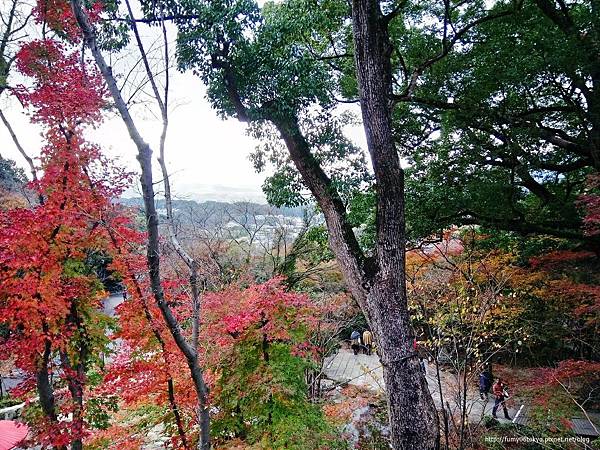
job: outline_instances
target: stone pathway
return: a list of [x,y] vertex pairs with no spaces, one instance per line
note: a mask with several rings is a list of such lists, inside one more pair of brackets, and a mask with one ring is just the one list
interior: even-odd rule
[[325,359],[324,370],[326,377],[336,382],[368,387],[375,391],[384,392],[383,371],[379,360],[376,355],[368,355],[362,354],[354,355],[352,351],[347,349],[342,348],[338,353]]
[[[324,369],[325,376],[334,382],[366,387],[378,392],[384,393],[383,370],[377,355],[354,354],[350,349],[342,348],[339,352],[325,360]],[[480,400],[477,389],[471,389],[467,394],[467,411],[470,422],[479,422],[487,415],[491,416],[494,403],[493,396],[489,396],[488,400]],[[444,401],[454,411],[458,412],[458,399],[453,397],[458,390],[452,387],[457,385],[457,381],[454,375],[446,371],[441,371],[441,382]],[[437,406],[441,408],[441,398],[439,386],[433,367],[428,367],[426,362],[426,377],[432,397]],[[509,408],[509,413],[512,418],[516,412],[516,409]],[[500,410],[498,417],[501,422],[505,421]]]
[[115,309],[124,301],[123,294],[121,293],[115,293],[108,296],[103,302],[103,307],[104,313],[114,318],[116,315]]

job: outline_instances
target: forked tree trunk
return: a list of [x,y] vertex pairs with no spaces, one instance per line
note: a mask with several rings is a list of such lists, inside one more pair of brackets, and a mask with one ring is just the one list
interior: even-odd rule
[[[392,104],[392,78],[391,59],[392,49],[387,30],[388,18],[383,16],[377,0],[352,0],[352,16],[356,69],[363,122],[376,180],[377,206],[377,231],[376,254],[373,277],[366,286],[367,294],[364,300],[382,364],[388,399],[392,444],[395,449],[433,449],[439,447],[439,434],[437,412],[420,365],[418,356],[413,344],[414,340],[407,304],[405,273],[404,175],[393,139],[391,110]],[[359,299],[361,292],[355,292]]]
[[345,208],[338,194],[310,151],[310,147],[300,131],[297,121],[289,118],[273,120],[286,144],[292,159],[323,211],[327,225],[330,246],[335,255],[350,291],[359,304],[373,331],[378,353],[382,362],[387,395],[392,444],[394,449],[414,449],[423,450],[439,448],[439,437],[437,413],[414,347],[414,338],[408,313],[404,272],[404,249],[403,174],[395,151],[382,154],[378,151],[373,159],[376,177],[378,173],[377,255],[374,261],[364,258],[351,228],[345,218]]

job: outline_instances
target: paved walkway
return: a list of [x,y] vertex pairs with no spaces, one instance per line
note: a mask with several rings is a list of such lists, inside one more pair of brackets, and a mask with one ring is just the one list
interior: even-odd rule
[[104,313],[112,317],[116,317],[116,312],[115,310],[124,300],[122,293],[114,293],[109,295],[103,302],[103,309]]
[[[354,354],[351,350],[343,348],[338,353],[325,360],[324,371],[326,377],[337,383],[344,383],[367,387],[378,392],[384,393],[383,370],[377,355]],[[467,411],[470,422],[480,422],[485,415],[491,415],[494,402],[491,394],[488,400],[480,400],[478,391],[474,387],[467,392]],[[446,371],[441,371],[441,380],[444,402],[454,413],[459,411],[459,400],[456,396],[458,383],[455,375]],[[441,408],[441,399],[439,385],[433,368],[426,365],[426,376],[430,391],[437,406]],[[509,413],[512,418],[517,410],[509,408]],[[504,421],[502,412],[499,410],[499,420]]]

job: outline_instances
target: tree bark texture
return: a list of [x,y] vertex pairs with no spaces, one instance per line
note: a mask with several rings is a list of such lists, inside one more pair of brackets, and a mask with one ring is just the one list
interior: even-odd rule
[[83,415],[84,401],[84,391],[86,372],[86,363],[88,356],[88,348],[86,343],[87,333],[80,320],[76,302],[72,302],[67,321],[73,328],[79,330],[82,334],[82,339],[77,343],[78,361],[75,365],[72,364],[66,350],[60,350],[60,356],[61,362],[66,374],[68,389],[70,393],[73,404],[72,419],[72,429],[77,437],[71,443],[71,450],[83,450],[82,438],[84,414]]
[[[378,196],[377,231],[377,256],[375,262],[364,257],[351,227],[346,218],[345,206],[331,182],[312,154],[295,118],[275,116],[272,120],[286,144],[292,160],[323,211],[327,226],[330,245],[335,255],[347,285],[366,317],[373,332],[383,367],[387,395],[393,448],[398,449],[428,449],[437,448],[439,440],[437,413],[413,345],[414,339],[408,314],[404,273],[404,227],[403,174],[395,148],[391,142],[391,127],[389,122],[383,127],[365,126],[369,144],[376,148],[371,154],[377,181]],[[384,135],[389,131],[389,139]],[[387,109],[387,100],[383,104]]]
[[392,80],[391,57],[392,49],[387,30],[387,18],[382,15],[378,0],[354,0],[352,4],[352,15],[356,69],[363,123],[376,180],[377,204],[376,226],[377,230],[375,271],[369,285],[366,301],[370,315],[369,322],[373,329],[382,363],[387,392],[392,444],[395,449],[432,449],[439,447],[439,433],[437,412],[431,396],[414,347],[414,334],[411,327],[407,303],[405,272],[404,175],[393,139],[391,111],[392,103]]
[[55,400],[49,374],[49,361],[51,353],[51,344],[49,340],[46,340],[44,344],[44,352],[37,364],[36,379],[36,386],[40,400],[40,404],[44,413],[49,420],[56,423],[57,416],[56,418]]
[[[413,345],[414,339],[408,313],[404,275],[404,229],[402,173],[394,146],[392,155],[378,153],[373,163],[376,173],[383,171],[384,175],[378,185],[378,237],[376,262],[364,257],[351,227],[346,219],[345,208],[335,188],[310,151],[310,147],[303,136],[295,119],[273,119],[283,139],[294,163],[324,213],[328,231],[330,246],[336,257],[349,290],[358,302],[372,329],[384,372],[393,447],[397,449],[417,449],[421,450],[437,448],[439,440],[437,413]],[[395,176],[385,172],[391,169],[395,170]]]

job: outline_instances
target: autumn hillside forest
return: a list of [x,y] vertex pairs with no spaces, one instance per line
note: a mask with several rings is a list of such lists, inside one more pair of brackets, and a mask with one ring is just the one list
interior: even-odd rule
[[207,449],[303,450],[600,449],[600,0],[1,0],[0,9],[0,450]]

